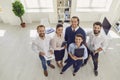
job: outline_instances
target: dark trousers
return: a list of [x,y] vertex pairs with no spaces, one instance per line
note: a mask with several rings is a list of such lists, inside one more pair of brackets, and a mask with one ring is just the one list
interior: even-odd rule
[[68,60],[71,59],[71,58],[68,53],[68,45],[67,48],[67,52],[68,56],[66,60],[64,61],[66,64]]
[[99,53],[96,53],[94,56],[93,52],[92,52],[88,49],[87,48],[88,52],[88,58],[84,60],[84,64],[86,64],[87,63],[90,56],[91,55],[93,62],[94,66],[94,70],[97,70],[98,68],[98,61]]
[[55,59],[56,61],[60,61],[63,60],[65,52],[65,49],[61,50],[54,50]]
[[[49,67],[50,63],[50,60],[46,61],[47,60],[43,57],[45,56],[39,56],[39,57],[41,61],[43,70],[47,70],[47,66],[48,65]],[[46,66],[46,62],[47,64]]]
[[64,67],[62,68],[62,72],[64,72],[72,65],[74,65],[73,69],[74,68],[73,74],[74,73],[75,73],[79,70],[81,66],[83,61],[81,60],[76,60],[76,61],[70,58],[69,58],[66,63]]

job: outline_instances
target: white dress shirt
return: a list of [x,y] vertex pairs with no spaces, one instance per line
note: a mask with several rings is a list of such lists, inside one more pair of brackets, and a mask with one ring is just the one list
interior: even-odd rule
[[38,55],[40,52],[44,52],[45,53],[44,57],[46,58],[46,56],[50,56],[51,55],[49,51],[50,50],[52,50],[52,48],[50,44],[51,38],[48,36],[46,34],[44,39],[42,39],[38,36],[35,40],[33,40],[32,44],[32,48]]
[[76,32],[79,28],[79,27],[78,25],[75,29],[72,27],[71,26],[73,32],[74,29]]
[[65,48],[60,46],[62,45],[63,41],[64,43],[64,37],[62,33],[61,36],[57,36],[57,34],[55,34],[52,40],[52,45],[54,50],[61,50]]
[[102,48],[104,52],[105,50],[107,41],[106,43],[106,37],[100,33],[97,37],[93,32],[93,31],[90,32],[89,33],[88,31],[87,36],[89,36],[89,39],[87,44],[88,48],[92,51],[99,49],[97,48]]

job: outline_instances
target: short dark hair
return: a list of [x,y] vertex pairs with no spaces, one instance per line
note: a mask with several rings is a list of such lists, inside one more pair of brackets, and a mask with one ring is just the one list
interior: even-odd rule
[[78,22],[78,27],[79,25],[79,21],[80,23],[79,17],[75,16],[71,17],[74,18],[76,18]]
[[101,22],[98,21],[94,23],[93,26],[98,25],[101,27],[102,27],[102,26]]
[[63,27],[63,25],[61,24],[57,24],[56,27],[57,30],[59,27]]
[[81,34],[76,34],[75,37],[81,37],[83,40],[83,35]]
[[43,25],[38,25],[37,27],[37,31],[39,27],[44,27],[45,29],[45,26]]

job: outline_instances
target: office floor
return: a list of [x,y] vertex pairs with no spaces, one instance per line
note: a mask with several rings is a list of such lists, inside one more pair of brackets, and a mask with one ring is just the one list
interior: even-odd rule
[[[31,44],[33,37],[31,37],[30,32],[31,30],[35,30],[37,25],[39,24],[36,23],[32,24],[28,24],[26,28],[22,28],[19,26],[13,26],[6,24],[0,24],[0,80],[119,80],[120,72],[120,37],[116,35],[112,30],[110,35],[109,36],[108,43],[109,41],[108,47],[105,53],[101,53],[99,57],[99,74],[96,78],[94,75],[93,71],[93,67],[92,60],[90,59],[87,65],[81,68],[77,74],[73,78],[72,73],[72,67],[70,68],[62,75],[59,74],[61,69],[57,68],[54,59],[52,62],[56,67],[55,69],[52,69],[48,67],[48,73],[49,73],[48,77],[45,77],[43,73],[43,72],[39,58],[36,53],[33,52],[31,48]],[[89,28],[85,28],[86,30]],[[65,55],[65,57],[64,60],[66,57]]]

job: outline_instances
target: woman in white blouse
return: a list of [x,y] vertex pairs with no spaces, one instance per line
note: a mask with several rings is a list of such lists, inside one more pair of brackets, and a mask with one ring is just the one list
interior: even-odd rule
[[63,59],[65,52],[66,45],[62,46],[63,41],[64,43],[63,29],[63,25],[61,24],[57,24],[56,29],[56,33],[53,38],[52,40],[52,44],[53,46],[54,52],[56,63],[58,67],[63,67]]

